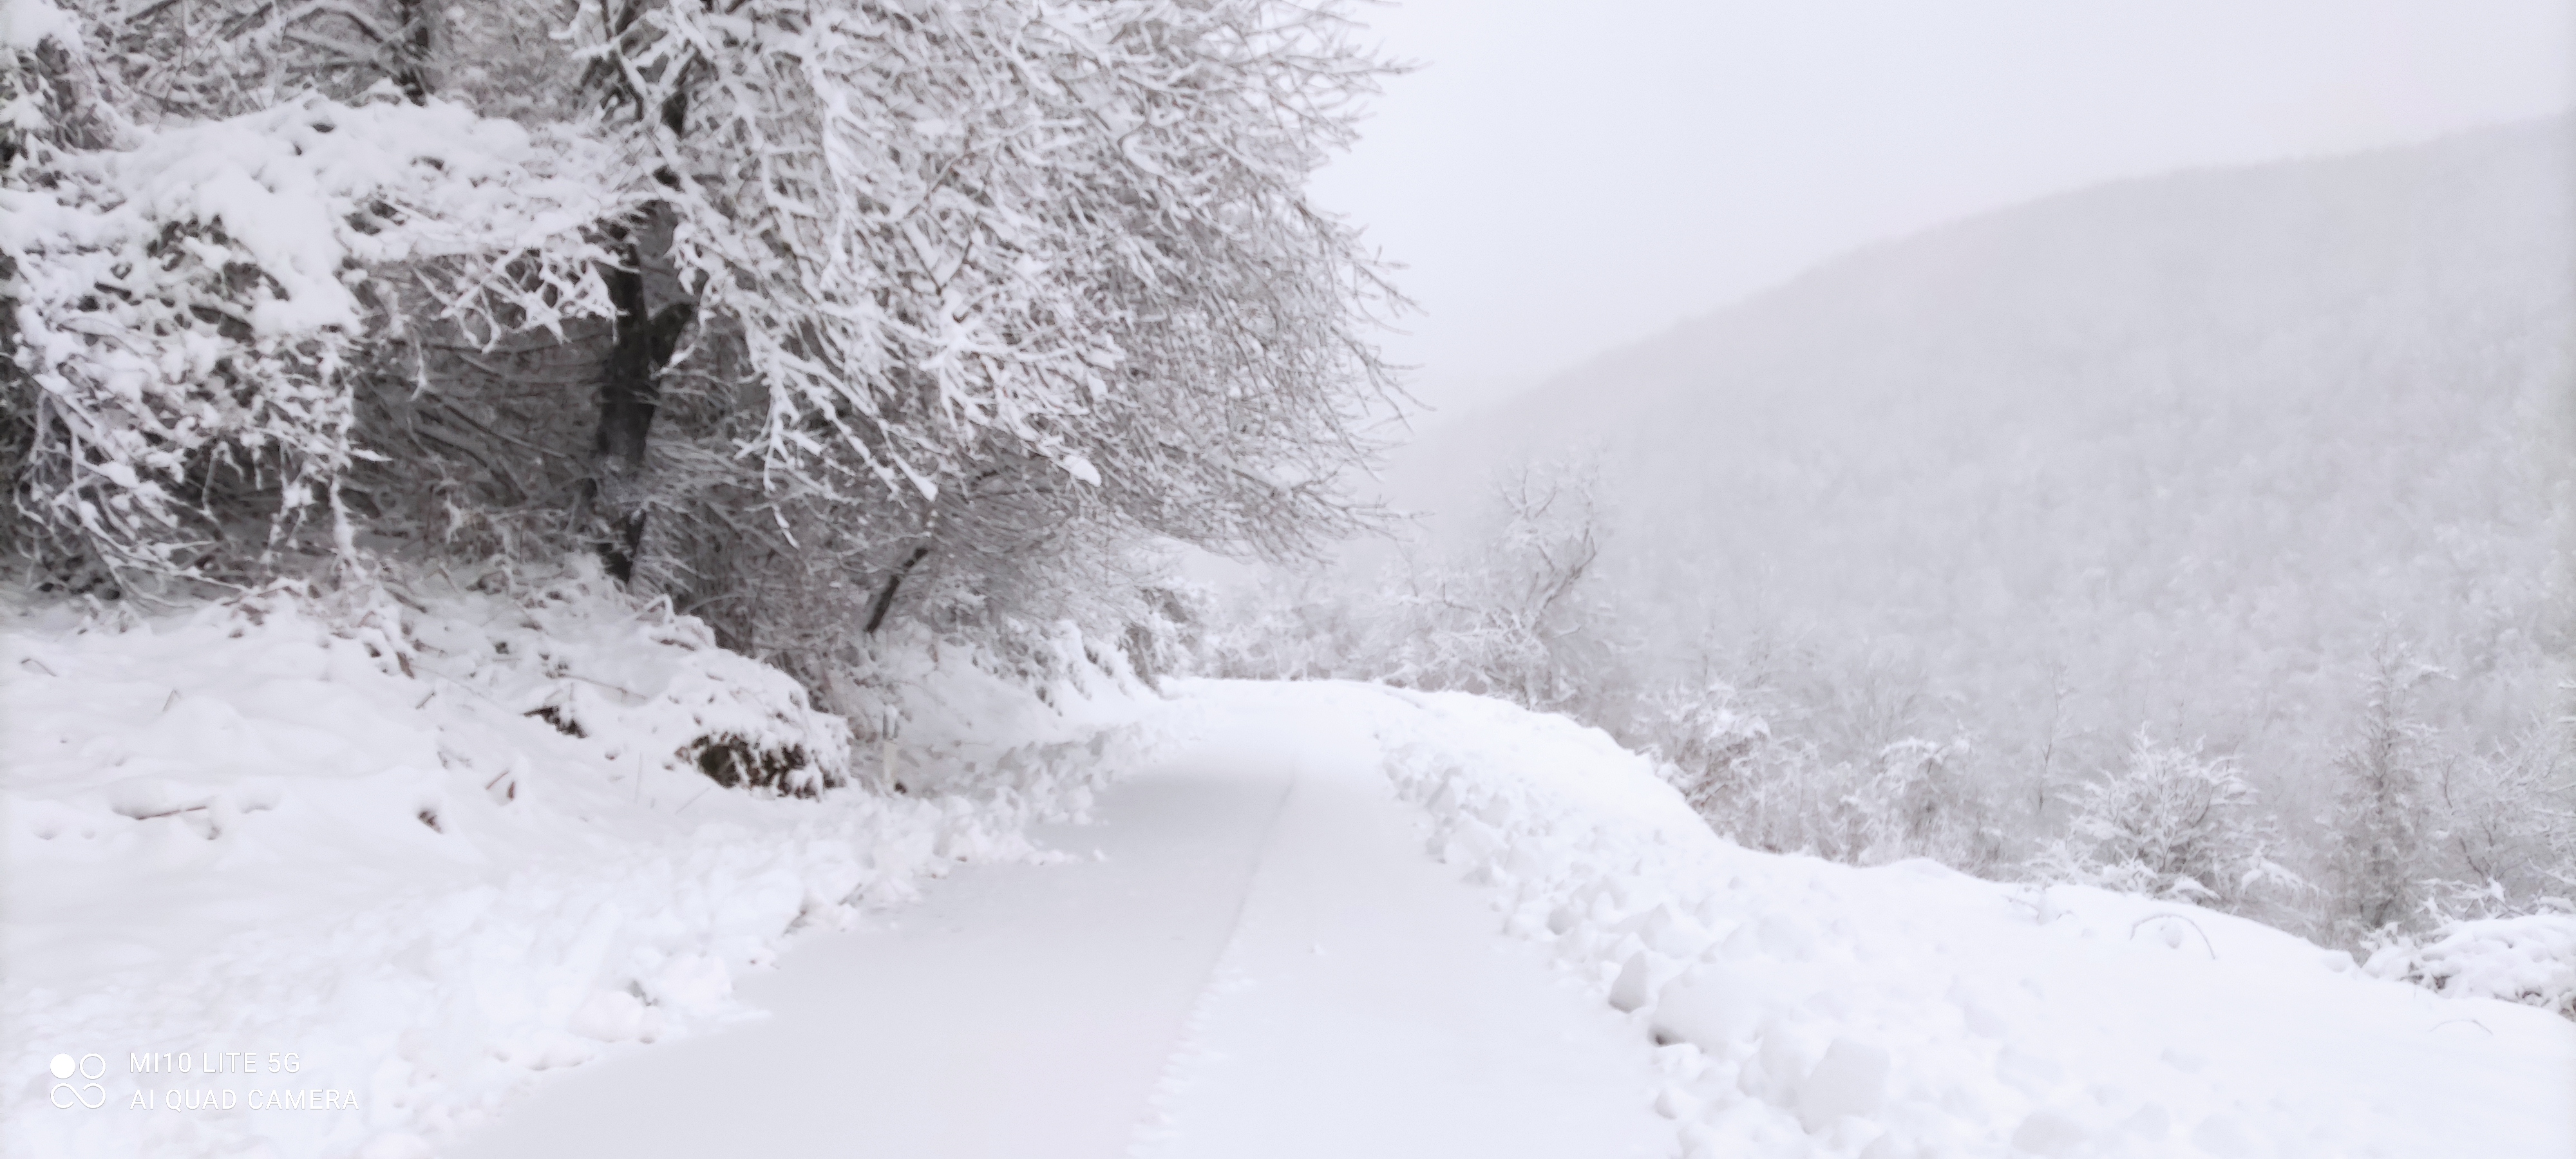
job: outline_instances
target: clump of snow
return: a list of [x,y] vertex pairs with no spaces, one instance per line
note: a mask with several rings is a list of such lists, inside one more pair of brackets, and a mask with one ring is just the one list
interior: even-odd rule
[[79,43],[78,22],[68,13],[45,0],[0,0],[0,49],[17,50],[34,50],[50,39],[69,44]]
[[[985,737],[985,763],[1011,768],[1006,786],[948,775],[942,796],[725,789],[692,762],[691,738],[725,734],[807,754],[808,788],[849,761],[846,725],[809,705],[785,676],[709,646],[703,626],[573,568],[558,573],[389,578],[382,586],[314,596],[283,588],[165,617],[0,600],[0,933],[9,969],[0,989],[0,1151],[15,1156],[424,1154],[549,1072],[743,1018],[733,979],[772,961],[796,930],[846,928],[916,896],[919,883],[964,862],[1047,858],[1022,836],[1027,822],[1078,813],[1102,777],[1136,758],[1147,738],[1118,697],[1068,698],[1048,731]],[[195,1052],[297,1055],[294,1073],[130,1073],[129,1064]],[[108,1106],[56,1108],[47,1060],[57,1053],[102,1058]],[[282,1115],[249,1108],[248,1092],[287,1087],[345,1092],[356,1108]],[[222,1088],[235,1106],[175,1111],[132,1101]],[[881,761],[930,768],[949,758],[907,748]]]
[[2546,913],[2515,917],[2456,921],[2437,929],[2425,940],[2401,939],[2374,951],[2365,967],[2372,976],[2409,981],[2453,997],[2487,998],[2532,1005],[2576,1020],[2576,914]]
[[[2576,1149],[2566,1092],[2576,1088],[2576,1026],[2529,1007],[2395,984],[2305,940],[2229,914],[2081,886],[2028,887],[1981,881],[1917,859],[1868,869],[1743,849],[1711,833],[1644,757],[1621,750],[1606,734],[1474,696],[1348,688],[1331,707],[1374,720],[1398,790],[1430,813],[1429,849],[1490,890],[1508,932],[1552,945],[1557,958],[1655,1042],[1669,1085],[1651,1095],[1694,1156],[2158,1156],[2413,1155],[2562,1156]],[[2524,919],[2443,940],[2454,994],[2523,994],[2565,944],[2566,925]]]

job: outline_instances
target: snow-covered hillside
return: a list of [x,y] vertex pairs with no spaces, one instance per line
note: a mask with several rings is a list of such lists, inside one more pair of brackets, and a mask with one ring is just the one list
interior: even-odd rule
[[[1866,869],[1743,850],[1713,835],[1643,759],[1598,732],[1480,698],[1355,685],[1180,682],[1158,696],[1103,670],[1039,706],[954,655],[919,674],[904,748],[853,759],[817,799],[716,787],[679,737],[727,733],[828,761],[838,736],[773,672],[706,646],[702,629],[578,571],[393,585],[385,601],[345,604],[279,593],[163,620],[19,612],[6,630],[5,992],[9,1068],[0,1115],[12,1156],[415,1156],[503,1146],[522,1113],[639,1154],[695,1136],[649,1130],[658,1115],[789,1155],[904,1125],[981,1124],[928,1154],[1009,1154],[1009,1139],[1064,1139],[1060,1154],[1203,1156],[1438,1153],[1450,1142],[1485,1153],[1702,1155],[2561,1156],[2576,1146],[2576,1025],[2528,1005],[2432,993],[2275,930],[2179,904],[1976,881],[1919,861]],[[2563,985],[2526,929],[2430,958]],[[728,1098],[681,1104],[648,1076],[724,1060]],[[795,1002],[897,1011],[891,1030],[850,1038]],[[814,1086],[850,1067],[896,1080]],[[1023,1096],[975,1080],[996,1073],[1039,1085]],[[724,1050],[766,1008],[755,1050]]]
[[1804,706],[1870,747],[1877,716],[1910,713],[1919,736],[1971,735],[1980,774],[2027,790],[2113,768],[2137,728],[2234,755],[2299,826],[2323,804],[2310,794],[2350,735],[2373,649],[2395,642],[2449,676],[2418,689],[2414,711],[2462,753],[2500,742],[2558,702],[2576,593],[2564,552],[2576,522],[2576,122],[2563,117],[2374,153],[2136,180],[2025,205],[1854,254],[1751,300],[1574,369],[1529,395],[1431,433],[1397,462],[1393,497],[1428,512],[1434,535],[1476,544],[1493,469],[1519,456],[1598,455],[1611,528],[1590,583],[1667,674],[1698,672],[1701,649],[1731,683],[1831,687]]

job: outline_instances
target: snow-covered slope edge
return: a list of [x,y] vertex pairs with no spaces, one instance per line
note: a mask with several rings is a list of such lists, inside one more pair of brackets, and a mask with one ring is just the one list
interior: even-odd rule
[[[416,1156],[499,1107],[545,1072],[744,1017],[730,993],[735,975],[768,962],[798,929],[850,927],[961,862],[1045,857],[1021,836],[1028,821],[1080,813],[1106,771],[1134,759],[1142,704],[1109,675],[986,729],[851,758],[847,731],[778,672],[713,647],[704,627],[574,569],[557,574],[391,582],[367,596],[308,597],[286,589],[160,619],[9,603],[0,639],[0,962],[7,1081],[0,1084],[0,1151],[15,1156]],[[738,738],[741,753],[799,753],[801,778],[846,765],[861,784],[812,798],[717,788],[703,771],[705,737]],[[930,717],[952,724],[1011,699],[960,655],[910,671]],[[916,789],[943,765],[976,762],[973,794],[907,797],[874,791],[888,770],[909,770]],[[48,1065],[60,1053],[85,1072],[58,1084]],[[321,1111],[276,1109],[311,1092]]]
[[2037,890],[1981,881],[1920,861],[1867,869],[1744,850],[1711,834],[1643,760],[1601,733],[1477,697],[1303,684],[1292,694],[1376,720],[1391,777],[1434,818],[1430,850],[1490,888],[1509,932],[1556,945],[1559,956],[1658,1042],[1669,1085],[1656,1096],[1692,1155],[2057,1156],[2561,1156],[2576,1152],[2576,1027],[2539,1009],[2486,999],[2454,999],[2364,974],[2345,956],[2258,924],[2194,908],[2072,887]]

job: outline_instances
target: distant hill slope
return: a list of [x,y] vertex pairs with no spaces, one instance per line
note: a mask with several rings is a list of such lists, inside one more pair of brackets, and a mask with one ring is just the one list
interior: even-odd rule
[[1851,255],[1751,300],[1567,372],[1533,393],[1409,448],[1389,478],[1398,503],[1427,511],[1434,537],[1457,535],[1491,471],[1526,454],[1597,453],[1620,523],[1601,572],[1650,646],[1679,664],[1707,639],[1737,668],[1805,664],[1828,683],[1910,672],[1925,694],[1909,712],[1954,716],[1993,760],[2097,762],[2137,726],[2240,754],[2270,783],[2311,783],[2358,708],[2358,681],[2374,646],[2401,641],[2454,676],[2419,689],[2418,710],[2466,743],[2499,734],[2545,706],[2570,654],[2569,548],[2576,535],[2576,121],[2567,116],[2368,154],[2131,181],[2040,201]]

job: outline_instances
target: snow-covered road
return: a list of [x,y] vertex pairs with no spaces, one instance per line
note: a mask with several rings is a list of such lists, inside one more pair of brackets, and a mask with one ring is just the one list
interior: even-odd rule
[[587,1065],[553,1083],[450,1153],[464,1156],[661,1155],[1142,1156],[1616,1156],[1669,1154],[1673,1132],[1649,1107],[1658,1083],[1645,1036],[1551,963],[1542,947],[1506,936],[1486,897],[1425,855],[1419,811],[1398,801],[1366,723],[1242,715],[1103,796],[1096,826],[1046,828],[1041,840],[1078,857],[1058,865],[962,869],[878,929],[810,937],[739,993],[770,1016],[745,1026]]

